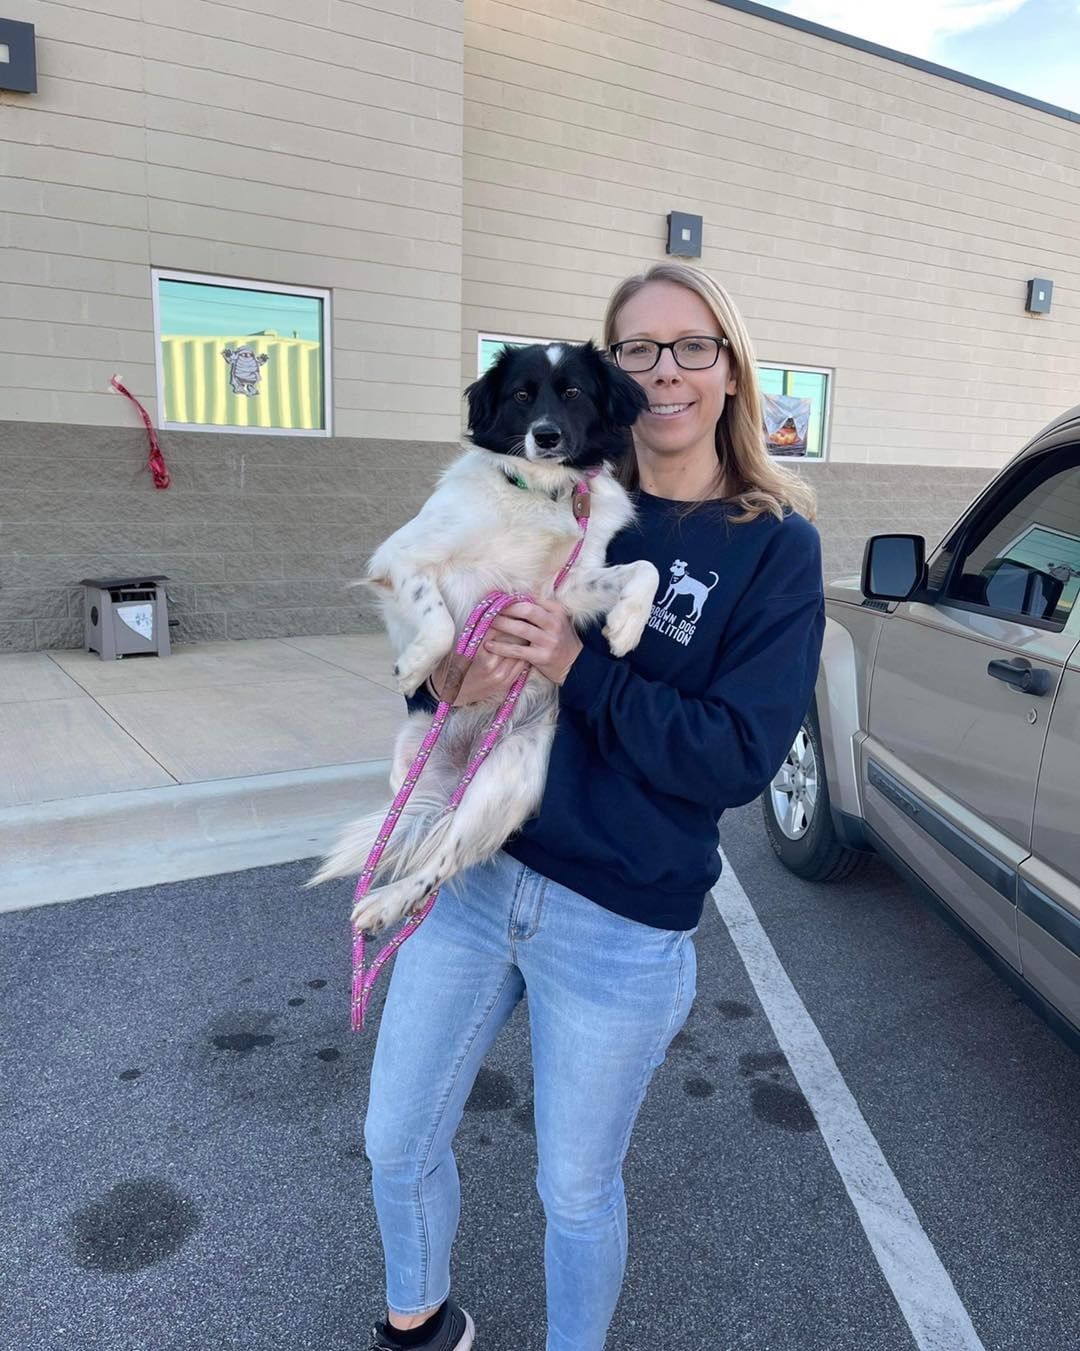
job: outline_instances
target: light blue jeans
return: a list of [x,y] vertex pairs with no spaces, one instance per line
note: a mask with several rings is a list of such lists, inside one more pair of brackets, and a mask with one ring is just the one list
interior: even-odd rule
[[365,1138],[386,1265],[388,1306],[406,1315],[442,1304],[450,1290],[450,1254],[459,1219],[460,1190],[452,1143],[476,1075],[489,1048],[526,990],[532,1050],[539,1192],[546,1214],[547,1351],[601,1351],[622,1284],[627,1252],[626,1207],[621,1168],[648,1082],[689,1013],[695,991],[696,962],[691,932],[656,929],[615,915],[501,853],[445,886],[428,919],[398,953],[382,1019],[371,1080]]

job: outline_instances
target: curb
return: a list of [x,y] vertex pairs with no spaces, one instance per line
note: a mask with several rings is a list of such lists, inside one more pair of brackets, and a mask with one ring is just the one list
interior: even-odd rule
[[93,896],[314,857],[325,852],[344,823],[390,802],[388,759],[306,770],[115,793],[0,810],[0,913]]

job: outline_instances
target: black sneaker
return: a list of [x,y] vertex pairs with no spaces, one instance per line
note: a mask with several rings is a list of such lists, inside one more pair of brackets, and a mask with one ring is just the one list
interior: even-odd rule
[[[416,1351],[470,1351],[474,1344],[475,1331],[473,1321],[468,1313],[459,1307],[453,1300],[449,1298],[440,1330],[422,1344]],[[393,1329],[380,1322],[373,1327],[369,1351],[400,1351],[400,1343],[394,1338]]]

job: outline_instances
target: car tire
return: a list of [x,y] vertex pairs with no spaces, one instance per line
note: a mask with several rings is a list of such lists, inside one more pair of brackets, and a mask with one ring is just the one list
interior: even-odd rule
[[797,876],[816,882],[832,882],[850,876],[861,864],[867,855],[844,845],[837,835],[833,823],[820,733],[815,709],[811,706],[781,768],[761,797],[765,828],[772,848],[784,866]]

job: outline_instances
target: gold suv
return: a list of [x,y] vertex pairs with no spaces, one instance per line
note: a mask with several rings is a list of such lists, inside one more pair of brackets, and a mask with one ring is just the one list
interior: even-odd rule
[[1060,1031],[1080,1031],[1080,605],[1080,405],[1051,423],[992,481],[928,558],[919,535],[878,535],[867,542],[861,576],[827,586],[827,628],[814,701],[784,765],[763,796],[765,822],[773,848],[788,869],[814,881],[847,876],[868,850],[881,854],[907,878],[929,890],[971,931]]

